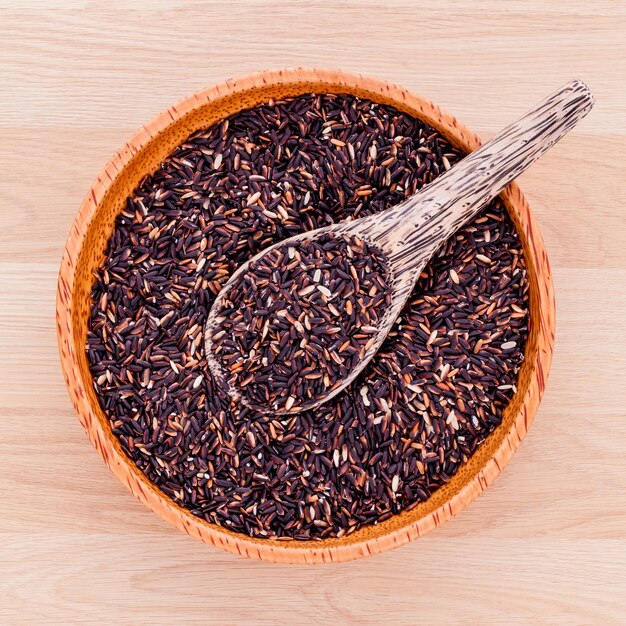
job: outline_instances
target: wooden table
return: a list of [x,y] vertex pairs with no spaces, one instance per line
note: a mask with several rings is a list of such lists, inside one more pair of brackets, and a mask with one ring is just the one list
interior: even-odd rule
[[[513,624],[626,624],[626,105],[626,5],[618,0],[437,2],[424,9],[412,0],[376,2],[240,0],[236,2],[118,2],[0,0],[0,420],[0,624],[293,624]],[[54,315],[57,270],[68,229],[84,193],[109,156],[146,120],[184,95],[222,79],[265,68],[298,65],[334,66],[390,79],[438,102],[486,138],[570,77],[587,79],[597,97],[597,108],[577,130],[520,180],[541,225],[555,273],[558,319],[555,358],[546,396],[529,435],[514,459],[487,493],[449,524],[410,546],[371,559],[333,566],[278,566],[248,561],[221,553],[176,532],[135,501],[104,466],[78,424],[67,396],[57,357]]]

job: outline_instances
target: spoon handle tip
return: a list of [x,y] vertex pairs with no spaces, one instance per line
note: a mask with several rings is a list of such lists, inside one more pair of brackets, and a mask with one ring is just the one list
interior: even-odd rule
[[372,223],[371,234],[392,251],[392,263],[402,270],[417,270],[429,259],[443,241],[471,219],[507,186],[569,132],[593,108],[594,98],[589,87],[582,80],[574,80],[564,85],[515,122],[507,127],[415,195],[391,210],[379,224]]

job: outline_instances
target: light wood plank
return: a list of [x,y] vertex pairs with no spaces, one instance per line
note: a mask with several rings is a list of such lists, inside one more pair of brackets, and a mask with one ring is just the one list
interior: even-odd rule
[[[233,556],[211,552],[182,537],[147,537],[139,544],[136,537],[70,533],[54,537],[54,546],[47,535],[10,536],[0,552],[12,564],[13,575],[0,586],[14,610],[12,624],[48,623],[66,624],[69,615],[76,624],[110,623],[113,614],[124,624],[141,625],[180,623],[221,625],[239,623],[251,625],[332,624],[361,625],[435,623],[456,624],[544,624],[549,626],[579,624],[620,624],[626,609],[624,580],[619,577],[626,565],[626,551],[622,541],[554,541],[548,538],[511,540],[505,543],[498,540],[430,537],[400,550],[362,561],[324,567],[282,566],[245,562]],[[60,552],[72,556],[61,568],[58,561]],[[450,601],[440,602],[442,588],[448,590]]]
[[[482,9],[462,2],[418,4],[404,0],[381,3],[339,0],[330,6],[323,0],[311,0],[304,11],[299,0],[245,0],[238,2],[216,1],[199,6],[181,1],[155,8],[150,4],[118,2],[111,4],[74,3],[65,9],[31,6],[4,8],[1,50],[4,61],[0,84],[5,95],[0,104],[0,124],[8,125],[92,127],[95,119],[116,126],[138,126],[182,96],[230,76],[273,67],[316,65],[366,72],[392,80],[433,99],[475,127],[495,130],[516,117],[524,103],[528,106],[576,74],[589,81],[599,100],[593,120],[583,125],[609,135],[626,121],[623,99],[606,76],[623,76],[626,56],[626,16],[621,2],[580,3],[564,9],[566,2],[483,3]],[[191,51],[181,45],[181,41],[193,42]]]
[[[35,257],[38,262],[59,263],[63,245],[75,214],[88,189],[112,154],[130,138],[136,129],[81,129],[81,142],[75,140],[70,129],[0,129],[0,144],[6,147],[4,154],[0,151],[0,172],[10,173],[10,180],[0,188],[0,205],[8,208],[0,214],[0,261],[30,261]],[[584,134],[576,130],[519,179],[519,183],[538,218],[553,267],[597,267],[626,268],[626,213],[623,209],[626,186],[624,167],[626,160],[626,142],[619,136],[608,138]],[[44,185],[37,177],[44,172]],[[591,184],[595,180],[603,181],[601,185]],[[485,140],[493,134],[485,132]]]

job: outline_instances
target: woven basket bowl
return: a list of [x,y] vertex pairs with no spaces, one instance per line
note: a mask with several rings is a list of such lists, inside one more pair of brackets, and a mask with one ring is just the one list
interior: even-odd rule
[[113,156],[89,191],[78,212],[67,240],[59,275],[57,299],[58,341],[63,371],[73,405],[93,445],[119,480],[142,502],[178,529],[221,549],[247,557],[274,562],[313,563],[345,561],[378,553],[406,544],[442,524],[465,507],[489,486],[512,456],[530,426],[542,396],[552,357],[555,320],[552,277],[543,241],[525,198],[513,183],[501,195],[522,239],[530,287],[530,332],[516,394],[504,412],[502,423],[485,441],[467,463],[462,466],[452,480],[412,510],[394,516],[380,524],[367,526],[343,538],[318,541],[275,541],[251,538],[225,529],[194,516],[156,488],[124,453],[95,395],[85,351],[93,272],[102,263],[114,220],[143,176],[156,170],[163,159],[197,129],[206,128],[222,118],[269,100],[309,93],[346,93],[391,105],[430,124],[458,148],[469,152],[480,146],[480,139],[438,106],[395,85],[383,81],[333,70],[292,69],[262,72],[237,80],[230,80],[197,93],[159,114]]

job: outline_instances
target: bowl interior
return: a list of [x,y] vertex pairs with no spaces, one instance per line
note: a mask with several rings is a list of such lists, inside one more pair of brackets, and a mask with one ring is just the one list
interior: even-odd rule
[[[223,96],[218,88],[199,94],[170,109],[146,127],[115,156],[87,197],[71,233],[66,250],[72,266],[68,276],[62,269],[58,297],[67,296],[69,343],[62,357],[71,394],[85,397],[73,398],[82,421],[105,459],[114,470],[111,455],[121,459],[134,479],[127,482],[133,492],[149,493],[150,497],[142,498],[157,512],[188,532],[206,539],[207,534],[230,550],[233,542],[246,546],[267,544],[268,540],[250,538],[208,523],[194,516],[156,489],[125,454],[111,430],[108,419],[101,409],[94,391],[85,350],[93,272],[103,261],[106,247],[117,215],[125,205],[125,201],[145,175],[156,170],[163,159],[191,134],[243,109],[265,102],[312,92],[347,93],[391,105],[432,125],[457,147],[469,152],[479,145],[478,138],[464,129],[454,119],[428,103],[386,83],[321,74],[306,76],[306,72],[295,72],[288,77],[257,79],[222,86]],[[502,199],[518,230],[524,251],[530,290],[530,330],[516,394],[504,412],[502,422],[446,485],[436,491],[426,502],[376,525],[367,526],[346,537],[318,542],[286,541],[272,542],[272,553],[305,550],[311,554],[332,554],[332,549],[347,546],[360,547],[350,558],[373,552],[369,540],[381,541],[375,552],[398,545],[429,530],[462,508],[491,482],[519,442],[510,440],[512,436],[523,437],[535,410],[543,385],[543,372],[538,391],[530,389],[536,383],[541,322],[550,306],[551,284],[548,276],[538,274],[538,263],[547,263],[547,259],[538,259],[533,239],[533,224],[526,204],[516,187],[512,186],[503,193]],[[288,555],[271,560],[293,560]],[[157,510],[156,501],[161,501],[164,510]],[[512,449],[507,453],[498,454],[507,446]],[[73,376],[68,376],[68,366],[73,368]],[[529,392],[536,396],[529,404]],[[78,385],[69,384],[74,376]]]

